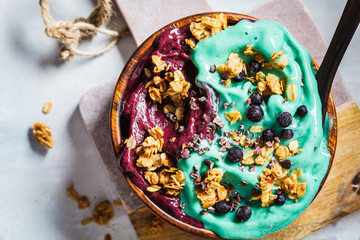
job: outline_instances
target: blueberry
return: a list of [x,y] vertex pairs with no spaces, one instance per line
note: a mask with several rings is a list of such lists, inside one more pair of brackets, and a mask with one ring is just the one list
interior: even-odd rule
[[251,75],[255,74],[260,71],[261,67],[261,63],[260,63],[255,60],[253,60],[249,63],[248,68],[249,72]]
[[231,209],[231,205],[226,201],[224,200],[222,200],[218,202],[213,206],[215,210],[215,214],[219,215],[223,215],[227,214],[230,210]]
[[251,105],[247,108],[246,112],[246,116],[250,121],[254,122],[258,122],[262,120],[264,116],[264,113],[262,109],[259,105]]
[[262,95],[258,92],[256,91],[254,92],[250,95],[251,103],[252,104],[256,105],[260,105],[262,103],[263,99]]
[[293,130],[291,129],[283,129],[280,134],[280,137],[283,139],[289,139],[293,138],[294,134]]
[[236,219],[241,222],[246,222],[251,216],[252,212],[250,207],[246,205],[244,205],[239,207],[236,213]]
[[306,106],[305,105],[301,105],[299,108],[298,106],[297,113],[299,117],[303,117],[307,115],[308,111]]
[[275,200],[275,204],[279,206],[284,205],[286,200],[286,198],[284,194],[283,193],[279,193],[281,194],[278,194],[276,199]]
[[243,158],[243,153],[240,147],[235,146],[231,147],[228,151],[228,159],[233,162],[235,162],[233,163],[240,162]]
[[245,75],[244,71],[241,71],[238,75],[231,79],[234,80],[236,82],[241,82],[245,79]]
[[271,129],[265,129],[262,133],[262,139],[267,142],[268,141],[273,141],[275,136],[275,134],[273,130]]
[[292,121],[292,117],[290,113],[288,112],[281,112],[277,117],[276,119],[278,123],[281,127],[287,127],[291,125]]

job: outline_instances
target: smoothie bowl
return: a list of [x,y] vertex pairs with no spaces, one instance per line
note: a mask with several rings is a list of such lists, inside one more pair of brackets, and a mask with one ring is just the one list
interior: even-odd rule
[[240,239],[258,238],[287,227],[309,206],[321,188],[331,167],[336,145],[337,125],[334,101],[330,95],[327,118],[323,128],[322,124],[321,107],[315,76],[318,67],[304,47],[300,45],[287,29],[277,22],[259,20],[251,16],[229,13],[206,13],[188,17],[171,23],[150,36],[135,52],[124,68],[116,87],[111,110],[111,135],[119,166],[129,184],[146,205],[161,218],[185,231],[209,238]]

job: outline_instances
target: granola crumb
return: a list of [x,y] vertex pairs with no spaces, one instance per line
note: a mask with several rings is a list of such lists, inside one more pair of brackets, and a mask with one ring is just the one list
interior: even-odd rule
[[125,146],[132,150],[133,149],[136,147],[136,141],[134,136],[132,135],[127,139],[126,139],[124,143],[127,145]]
[[144,72],[146,76],[146,77],[150,78],[151,77],[151,73],[149,69],[148,68],[144,68]]
[[42,112],[45,114],[47,114],[51,111],[52,107],[52,103],[51,102],[47,102],[43,105]]
[[115,199],[117,200],[113,200],[113,206],[116,207],[121,207],[122,205],[122,201],[119,199]]
[[243,55],[255,55],[258,53],[254,51],[253,50],[253,46],[251,45],[250,45],[246,46],[246,47],[243,53],[245,54]]
[[196,42],[194,38],[189,38],[191,39],[185,39],[185,43],[192,49],[195,49],[196,45]]
[[67,189],[67,194],[72,201],[77,202],[78,202],[79,196],[78,192],[74,189],[74,184],[71,184]]
[[230,53],[228,60],[225,64],[221,64],[218,68],[218,71],[222,74],[226,75],[228,79],[230,79],[236,77],[242,70],[243,66],[243,62],[241,58],[239,57],[237,53]]
[[87,196],[81,196],[78,201],[78,208],[80,209],[84,209],[90,206],[90,202]]
[[91,216],[90,218],[86,218],[81,221],[81,225],[84,226],[92,222],[93,220],[93,219]]
[[152,56],[152,61],[155,66],[153,71],[155,72],[153,73],[158,73],[165,70],[165,64],[162,60],[161,56],[155,55]]
[[202,208],[204,209],[208,209],[208,208],[213,206],[217,201],[225,200],[226,199],[228,195],[228,191],[223,184],[219,184],[222,179],[224,173],[219,169],[210,169],[205,172],[205,178],[201,183],[201,188],[197,188],[195,191],[197,197],[201,202]]
[[235,110],[234,111],[230,111],[225,113],[225,117],[230,123],[230,125],[232,125],[236,123],[237,121],[242,119],[242,117],[239,111]]
[[106,234],[104,238],[104,240],[112,240],[112,236],[110,234]]

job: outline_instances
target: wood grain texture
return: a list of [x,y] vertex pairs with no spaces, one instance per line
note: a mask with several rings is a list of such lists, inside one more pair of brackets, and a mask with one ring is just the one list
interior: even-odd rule
[[[338,121],[338,144],[332,168],[326,181],[321,191],[309,207],[304,212],[301,216],[288,227],[280,231],[267,236],[263,238],[264,240],[285,239],[291,239],[293,240],[300,239],[321,228],[360,208],[360,195],[352,185],[353,180],[360,171],[360,148],[357,146],[359,142],[359,132],[353,130],[360,129],[360,112],[358,107],[355,102],[351,101],[342,105],[337,109]],[[164,223],[163,232],[153,233],[149,233],[147,229],[151,222],[155,217],[149,209],[144,207],[129,215],[132,222],[138,235],[139,239],[153,240],[158,239],[165,240],[176,239],[174,240],[187,239],[191,240],[200,239],[171,226],[170,224]]]
[[[122,96],[123,96],[129,81],[139,62],[152,45],[156,37],[165,30],[171,28],[181,28],[187,26],[196,19],[206,16],[213,17],[211,16],[219,14],[219,12],[214,12],[212,13],[206,13],[190,16],[176,21],[167,25],[150,36],[135,52],[125,66],[120,76],[118,83],[117,83],[113,99],[111,113],[111,123],[112,140],[114,148],[114,151],[116,155],[120,154],[123,139],[121,139],[120,122],[120,108]],[[178,220],[161,209],[148,198],[145,193],[132,183],[128,176],[125,175],[125,179],[138,196],[153,212],[164,220],[183,230],[197,235],[215,239],[220,239],[215,233],[209,230],[195,227],[191,225]],[[330,95],[328,107],[328,114],[333,120],[333,125],[330,131],[328,142],[328,146],[331,156],[328,171],[320,186],[320,190],[325,181],[333,161],[336,147],[337,131],[337,122],[335,106],[332,95]],[[228,24],[232,25],[243,19],[248,19],[257,20],[259,19],[246,15],[231,13],[226,13],[228,20]],[[318,66],[313,59],[313,66],[316,71],[318,70]]]

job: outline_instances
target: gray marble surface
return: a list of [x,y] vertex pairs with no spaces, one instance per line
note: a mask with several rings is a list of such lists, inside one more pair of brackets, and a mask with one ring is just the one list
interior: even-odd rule
[[[5,239],[102,239],[106,233],[111,233],[114,239],[137,239],[123,208],[115,208],[115,217],[107,227],[99,226],[93,223],[83,228],[79,223],[82,219],[90,215],[94,204],[106,199],[118,198],[79,115],[78,104],[82,95],[99,84],[117,78],[124,64],[135,49],[135,43],[131,37],[124,38],[108,54],[95,58],[84,58],[76,57],[71,63],[63,63],[57,60],[57,42],[46,37],[37,0],[20,0],[16,1],[2,0],[0,4],[0,84],[0,187],[2,191],[0,199],[0,240]],[[329,43],[346,0],[303,0],[326,42]],[[360,60],[357,56],[360,52],[360,32],[358,30],[341,65],[340,70],[346,83],[356,102],[360,104],[360,82]],[[358,211],[305,238],[307,239],[360,239],[360,213]],[[64,18],[73,19],[83,16],[87,16],[94,6],[94,1],[82,0],[74,1],[70,0],[52,1],[50,3],[54,18]],[[46,150],[35,143],[29,131],[34,121],[40,121],[49,125],[53,131],[55,142],[54,149]],[[240,12],[248,12],[266,2],[266,0],[225,0],[221,1],[209,0],[214,10]],[[66,195],[65,189],[71,182],[75,182],[75,187],[81,194],[88,195],[92,202],[91,209],[77,210],[76,206]],[[105,44],[107,39],[100,37],[86,43],[82,48],[95,48],[100,44]],[[111,27],[120,29],[125,24],[120,14],[113,18]],[[53,101],[53,111],[47,115],[42,114],[41,109],[43,104],[48,101]]]

